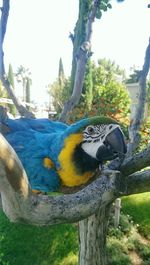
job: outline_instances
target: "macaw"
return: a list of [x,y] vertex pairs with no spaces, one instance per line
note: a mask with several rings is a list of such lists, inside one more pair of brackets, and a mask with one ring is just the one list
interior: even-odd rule
[[69,125],[56,121],[51,121],[48,119],[35,119],[21,118],[17,119],[3,118],[0,117],[1,129],[4,125],[4,135],[6,139],[15,150],[25,169],[32,189],[41,192],[55,191],[59,190],[60,185],[71,187],[79,186],[88,182],[93,176],[97,168],[106,161],[114,159],[126,153],[126,147],[124,135],[118,123],[113,119],[106,117],[95,117],[83,119],[71,125]]

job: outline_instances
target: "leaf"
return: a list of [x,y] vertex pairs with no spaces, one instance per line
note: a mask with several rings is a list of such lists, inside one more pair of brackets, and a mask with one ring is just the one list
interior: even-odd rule
[[102,2],[100,5],[100,9],[104,11],[104,12],[107,11],[107,4]]
[[97,10],[96,14],[96,18],[99,19],[101,18],[102,14],[103,13],[99,10]]
[[109,3],[108,2],[107,8],[111,9],[112,7],[113,6]]

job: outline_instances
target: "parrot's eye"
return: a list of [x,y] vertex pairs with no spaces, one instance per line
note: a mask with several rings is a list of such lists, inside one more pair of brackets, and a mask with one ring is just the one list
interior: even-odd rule
[[93,135],[95,132],[95,130],[93,126],[88,126],[87,129],[88,134]]

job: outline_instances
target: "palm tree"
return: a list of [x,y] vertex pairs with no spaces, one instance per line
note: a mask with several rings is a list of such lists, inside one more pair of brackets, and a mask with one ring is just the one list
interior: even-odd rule
[[22,84],[23,90],[23,98],[22,96],[23,101],[26,101],[28,98],[28,101],[30,97],[29,93],[30,95],[30,88],[29,83],[31,86],[32,81],[30,77],[31,75],[31,71],[30,73],[29,68],[25,68],[24,66],[20,65],[17,70],[16,76],[17,80],[17,82]]

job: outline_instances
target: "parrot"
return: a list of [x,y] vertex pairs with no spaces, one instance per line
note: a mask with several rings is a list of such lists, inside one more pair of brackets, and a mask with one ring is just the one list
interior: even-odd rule
[[67,187],[78,187],[87,183],[91,180],[99,166],[109,161],[122,156],[126,153],[126,148],[125,137],[120,125],[113,119],[105,116],[98,116],[82,119],[72,124],[68,124],[57,121],[52,121],[46,118],[28,118],[22,117],[17,119],[13,119],[0,115],[0,128],[3,128],[2,133],[6,139],[13,148],[18,156],[27,174],[30,185],[32,190],[46,193],[58,191],[61,185]]

